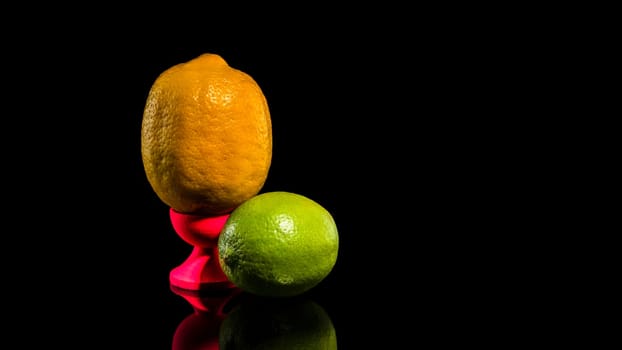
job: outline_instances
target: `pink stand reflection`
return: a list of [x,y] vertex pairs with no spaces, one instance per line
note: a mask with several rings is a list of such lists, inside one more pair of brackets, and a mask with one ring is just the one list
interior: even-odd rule
[[192,305],[194,312],[185,318],[179,325],[174,333],[172,345],[172,350],[215,350],[219,349],[219,335],[220,327],[227,314],[227,310],[231,309],[228,304],[237,296],[242,292],[237,288],[231,288],[227,290],[204,292],[199,293],[180,289],[171,284],[171,290],[188,301]]

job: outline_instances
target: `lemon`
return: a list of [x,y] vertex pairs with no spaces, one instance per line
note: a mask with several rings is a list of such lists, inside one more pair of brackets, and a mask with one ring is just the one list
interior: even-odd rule
[[224,273],[231,282],[244,291],[261,296],[283,297],[301,294],[317,285],[331,272],[337,260],[339,243],[338,231],[334,219],[327,209],[309,198],[299,194],[282,191],[276,191],[256,195],[235,208],[227,220],[219,237],[218,244],[219,261]]
[[337,338],[334,326],[327,312],[318,304],[310,300],[300,300],[281,299],[269,301],[257,301],[253,303],[243,303],[234,307],[222,323],[219,332],[219,349],[224,350],[257,350],[264,349],[268,350],[291,349],[323,349],[328,350],[337,349]]
[[141,146],[142,158],[147,178],[154,191],[162,201],[177,211],[182,213],[211,216],[227,213],[244,201],[257,194],[266,180],[272,158],[272,131],[270,113],[266,99],[258,83],[248,74],[229,66],[221,56],[211,53],[205,53],[186,62],[175,65],[162,72],[155,80],[149,91],[144,109],[141,133]]

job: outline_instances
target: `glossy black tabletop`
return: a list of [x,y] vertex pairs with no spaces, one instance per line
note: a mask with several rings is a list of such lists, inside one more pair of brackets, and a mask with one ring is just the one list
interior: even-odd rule
[[[488,233],[511,231],[513,220],[498,224],[500,216],[512,213],[499,200],[507,191],[499,158],[468,126],[469,114],[456,114],[465,106],[454,89],[460,88],[449,58],[431,42],[413,51],[408,43],[396,46],[380,40],[324,47],[321,41],[280,42],[271,47],[213,43],[207,34],[202,41],[176,41],[173,36],[155,46],[137,34],[126,38],[99,36],[85,43],[73,35],[57,42],[54,53],[40,51],[34,42],[27,54],[14,49],[8,59],[20,62],[20,100],[11,101],[20,106],[20,126],[4,129],[7,136],[17,129],[20,143],[6,148],[5,190],[20,192],[16,199],[6,200],[6,238],[16,240],[3,246],[11,255],[4,286],[17,315],[9,324],[28,332],[14,333],[23,344],[38,342],[87,348],[150,349],[204,349],[220,342],[230,345],[301,340],[287,332],[306,335],[308,341],[335,340],[340,349],[381,348],[415,348],[417,339],[435,339],[439,344],[460,337],[462,326],[473,326],[487,304],[509,289],[499,281],[509,273],[495,270],[511,247],[500,242],[506,236]],[[140,154],[140,131],[145,99],[152,82],[164,69],[205,52],[219,52],[230,64],[252,75],[264,91],[271,111],[274,140],[272,165],[262,192],[279,190],[300,193],[322,204],[333,216],[339,231],[340,246],[337,262],[329,276],[306,294],[284,300],[267,300],[246,294],[194,296],[194,302],[212,305],[200,313],[187,297],[170,288],[168,275],[190,252],[191,248],[172,230],[167,207],[158,199],[146,179]],[[480,328],[472,334],[481,335],[486,329]]]

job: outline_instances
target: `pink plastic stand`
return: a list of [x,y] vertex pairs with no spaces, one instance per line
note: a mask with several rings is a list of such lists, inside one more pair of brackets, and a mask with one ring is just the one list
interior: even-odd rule
[[217,246],[218,238],[229,214],[211,217],[185,214],[180,213],[170,208],[170,218],[175,231],[184,241],[193,246],[190,256],[180,265],[172,270],[169,275],[171,286],[191,291],[228,289],[235,287],[224,274],[219,264]]

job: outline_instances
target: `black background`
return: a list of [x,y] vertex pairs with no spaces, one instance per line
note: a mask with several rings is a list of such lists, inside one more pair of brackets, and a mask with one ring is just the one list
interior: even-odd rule
[[495,133],[483,116],[514,113],[518,108],[502,83],[518,74],[506,64],[509,53],[495,38],[473,26],[467,31],[428,22],[408,26],[399,21],[381,31],[374,25],[326,31],[324,35],[313,29],[288,34],[288,26],[279,26],[272,32],[244,28],[241,40],[224,36],[234,29],[183,25],[176,31],[156,25],[116,26],[113,21],[100,28],[85,19],[63,29],[53,26],[17,43],[6,57],[7,101],[13,107],[6,119],[6,188],[12,194],[5,219],[12,224],[5,249],[13,254],[6,278],[7,288],[19,301],[14,325],[25,326],[30,335],[19,341],[140,348],[169,348],[175,327],[193,311],[183,299],[169,291],[168,271],[182,262],[191,250],[171,229],[167,208],[155,195],[145,178],[140,152],[140,128],[145,100],[150,86],[163,70],[207,52],[219,54],[233,67],[252,75],[264,92],[271,111],[274,144],[272,165],[263,192],[281,190],[302,194],[320,203],[333,214],[340,233],[339,257],[333,272],[307,296],[324,307],[335,324],[340,348],[424,342],[433,339],[441,343],[468,338],[485,339],[493,324],[498,315],[497,302],[512,285],[505,282],[508,271],[499,267],[508,246],[489,232],[514,230],[515,222],[501,219],[507,215],[501,197],[519,190],[506,179],[520,169],[507,168],[505,161],[515,150],[500,147],[514,134],[504,121],[493,122]]

